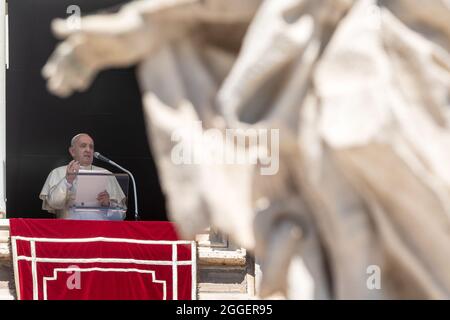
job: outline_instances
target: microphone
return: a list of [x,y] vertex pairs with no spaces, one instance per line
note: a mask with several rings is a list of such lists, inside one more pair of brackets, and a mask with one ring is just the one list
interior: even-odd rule
[[131,178],[133,185],[134,194],[135,212],[135,221],[139,220],[138,210],[137,193],[136,185],[134,177],[131,172],[119,165],[113,161],[102,155],[98,152],[94,152],[94,157],[97,159],[110,164],[114,166],[127,173]]
[[100,152],[94,152],[94,157],[99,160],[109,163],[113,162],[112,161],[99,153]]

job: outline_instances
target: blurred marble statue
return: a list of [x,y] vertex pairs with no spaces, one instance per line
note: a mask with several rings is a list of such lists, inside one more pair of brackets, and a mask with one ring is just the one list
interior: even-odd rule
[[[279,294],[292,299],[349,299],[450,298],[450,2],[446,0],[379,0],[143,0],[125,4],[118,13],[82,17],[80,28],[70,28],[65,20],[55,20],[52,25],[55,35],[62,39],[43,69],[50,91],[62,97],[88,89],[98,72],[107,68],[138,65],[137,75],[141,89],[148,134],[172,220],[178,223],[184,234],[191,237],[210,224],[255,254],[261,265],[263,275],[258,294],[263,298]],[[193,154],[211,155],[219,150],[247,156],[256,161],[187,163],[174,161],[174,151],[180,144],[191,148]],[[248,144],[255,132],[278,130],[279,136],[263,151]],[[234,128],[238,134],[211,142],[192,131],[204,133],[212,129],[222,132]],[[269,158],[279,161],[274,172],[262,174]],[[201,127],[189,125],[201,122]]]

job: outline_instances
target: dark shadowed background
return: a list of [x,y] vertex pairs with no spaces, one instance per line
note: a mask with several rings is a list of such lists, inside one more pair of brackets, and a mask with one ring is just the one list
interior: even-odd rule
[[[63,99],[53,96],[47,91],[45,82],[41,75],[41,70],[57,43],[50,29],[51,20],[56,17],[68,17],[71,13],[65,12],[70,5],[79,5],[82,15],[96,12],[105,8],[110,8],[115,12],[125,1],[111,0],[15,0],[9,2],[9,68],[6,76],[7,126],[6,130],[7,170],[7,210],[9,218],[22,217],[49,218],[53,216],[41,210],[41,201],[38,197],[47,176],[53,168],[66,164],[71,160],[68,150],[71,137],[80,132],[87,132],[94,138],[96,150],[133,172],[137,185],[140,216],[144,220],[166,220],[165,202],[161,191],[155,166],[148,144],[142,111],[141,98],[133,68],[110,70],[101,72],[88,91]],[[132,199],[132,191],[130,182],[130,198],[127,220],[133,219],[134,205]],[[114,172],[121,171],[94,159],[94,164],[104,167]]]

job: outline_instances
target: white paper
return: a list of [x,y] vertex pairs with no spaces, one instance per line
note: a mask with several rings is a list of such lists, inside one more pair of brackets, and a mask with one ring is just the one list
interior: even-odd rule
[[[109,175],[78,175],[77,178],[76,195],[74,203],[76,207],[99,207],[100,205],[97,199],[98,195],[102,192],[107,190]],[[105,174],[105,171],[90,171],[80,170],[79,173],[87,173],[92,174],[101,173]]]

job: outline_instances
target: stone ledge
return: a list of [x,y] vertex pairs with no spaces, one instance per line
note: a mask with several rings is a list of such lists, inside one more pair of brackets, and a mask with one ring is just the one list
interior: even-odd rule
[[7,242],[7,241],[9,237],[9,220],[7,219],[0,219],[0,242]]
[[0,243],[0,264],[9,264],[10,260],[11,260],[10,255],[10,253],[9,248],[7,243]]
[[5,219],[0,219],[0,263],[4,263],[9,264],[11,258],[10,257],[10,252],[8,244],[9,238],[9,220]]
[[15,300],[14,296],[11,294],[9,289],[0,289],[0,300]]
[[222,250],[218,250],[213,248],[206,248],[198,247],[198,263],[205,265],[223,265],[242,266],[246,266],[246,249],[240,249],[233,251]]
[[208,292],[221,293],[247,293],[247,268],[240,266],[229,266],[225,265],[219,266],[205,266],[205,265],[199,268],[198,285],[198,289],[200,293]]
[[0,230],[9,230],[9,219],[0,219]]

